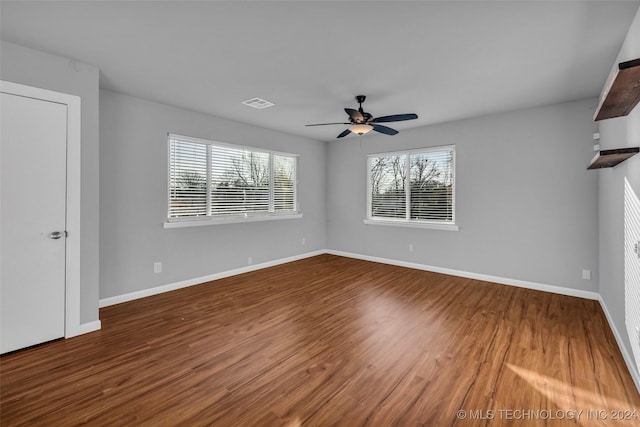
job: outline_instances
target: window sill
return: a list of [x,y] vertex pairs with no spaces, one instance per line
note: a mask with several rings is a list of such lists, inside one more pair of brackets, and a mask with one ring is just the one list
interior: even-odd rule
[[163,228],[178,228],[213,225],[227,224],[253,222],[279,220],[296,219],[302,218],[304,214],[298,213],[296,214],[268,215],[258,216],[252,216],[242,217],[238,216],[222,218],[208,219],[198,220],[200,219],[181,220],[163,223]]
[[373,219],[365,219],[363,222],[368,225],[397,226],[395,227],[421,228],[442,230],[453,231],[458,231],[460,226],[453,224],[445,224],[426,222],[412,221],[414,222],[405,221],[401,221]]

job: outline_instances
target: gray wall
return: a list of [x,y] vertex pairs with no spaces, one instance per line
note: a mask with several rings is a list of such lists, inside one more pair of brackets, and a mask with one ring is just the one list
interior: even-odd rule
[[68,59],[2,41],[0,48],[0,79],[74,95],[81,96],[81,259],[80,320],[82,324],[98,320],[99,256],[99,210],[98,182],[99,176],[99,111],[99,71],[96,67],[79,62],[72,62]]
[[[625,325],[624,256],[624,182],[625,176],[636,193],[640,195],[640,156],[636,156],[614,168],[599,170],[599,202],[600,282],[600,293],[627,352],[633,355]],[[599,121],[600,141],[602,149],[622,148],[629,146],[640,146],[640,106],[636,106],[629,116]],[[615,63],[640,58],[640,11],[639,9]]]
[[[327,244],[331,249],[488,275],[598,292],[598,192],[597,173],[585,170],[592,156],[592,135],[596,128],[591,119],[597,100],[591,99],[435,125],[404,131],[393,137],[372,135],[329,143],[327,183]],[[456,144],[456,221],[461,230],[455,231],[363,225],[366,209],[366,155],[370,153],[443,145]],[[592,270],[592,281],[582,280],[582,269]],[[414,245],[414,252],[408,252],[409,243]]]
[[[100,91],[100,251],[101,256],[100,297],[106,298],[247,266],[247,257],[252,256],[254,265],[325,248],[325,174],[326,144],[269,130],[143,100],[107,91]],[[218,141],[299,154],[299,171],[298,192],[303,218],[170,229],[163,229],[167,208],[167,132]],[[163,273],[154,274],[152,264],[157,261],[163,262]]]

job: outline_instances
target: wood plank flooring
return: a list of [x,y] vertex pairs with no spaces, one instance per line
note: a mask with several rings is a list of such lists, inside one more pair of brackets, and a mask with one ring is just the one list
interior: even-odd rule
[[640,419],[614,421],[611,417],[640,414],[640,399],[598,302],[334,256],[324,255],[101,309],[102,330],[20,351],[0,357],[0,425],[61,426],[71,425],[116,426],[212,425],[219,426],[543,426],[640,425]]

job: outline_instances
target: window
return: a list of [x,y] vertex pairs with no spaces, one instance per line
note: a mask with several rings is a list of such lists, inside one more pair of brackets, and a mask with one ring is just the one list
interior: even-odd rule
[[216,220],[249,218],[258,219],[271,219],[275,216],[293,215],[297,214],[296,186],[297,156],[293,154],[279,153],[176,135],[169,133],[169,202],[168,217],[170,222],[193,220]]
[[405,225],[455,229],[455,184],[455,146],[447,146],[390,153],[368,155],[368,211],[366,223],[380,223],[386,225]]

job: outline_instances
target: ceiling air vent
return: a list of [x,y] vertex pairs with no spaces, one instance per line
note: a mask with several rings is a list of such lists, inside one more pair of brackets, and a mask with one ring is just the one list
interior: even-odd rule
[[273,106],[275,104],[260,98],[255,97],[257,98],[252,98],[244,101],[241,103],[257,109],[261,109]]

